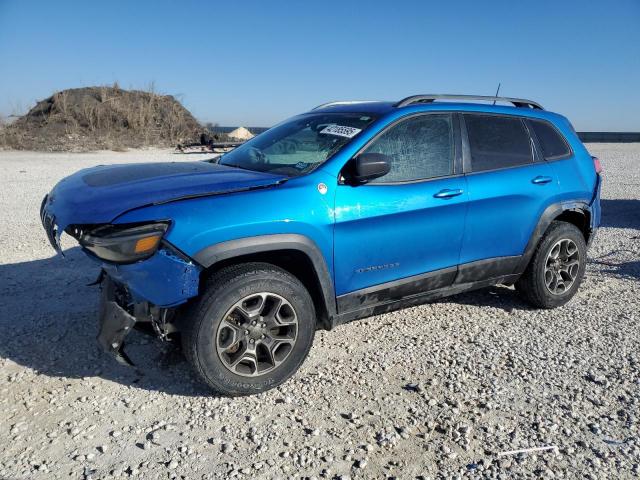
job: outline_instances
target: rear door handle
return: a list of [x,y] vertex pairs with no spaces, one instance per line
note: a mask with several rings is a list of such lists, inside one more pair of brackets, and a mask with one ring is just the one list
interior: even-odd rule
[[435,198],[444,199],[446,199],[461,195],[464,191],[461,189],[444,189],[433,195]]
[[539,185],[550,183],[552,180],[552,178],[548,176],[538,176],[532,179],[532,183]]

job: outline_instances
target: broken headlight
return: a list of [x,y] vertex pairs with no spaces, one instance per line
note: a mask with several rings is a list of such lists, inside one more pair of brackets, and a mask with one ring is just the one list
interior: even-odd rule
[[80,245],[94,254],[101,259],[117,263],[130,263],[148,258],[156,252],[162,238],[168,227],[168,223],[155,223],[139,225],[110,225],[102,226],[87,232],[83,232],[77,237]]

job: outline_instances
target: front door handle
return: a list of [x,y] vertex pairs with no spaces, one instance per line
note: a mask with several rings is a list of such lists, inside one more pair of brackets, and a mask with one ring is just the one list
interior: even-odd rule
[[552,178],[548,176],[538,176],[532,179],[532,183],[537,185],[541,185],[549,183],[552,181]]
[[433,195],[435,198],[444,199],[446,199],[461,195],[464,191],[461,189],[444,189]]

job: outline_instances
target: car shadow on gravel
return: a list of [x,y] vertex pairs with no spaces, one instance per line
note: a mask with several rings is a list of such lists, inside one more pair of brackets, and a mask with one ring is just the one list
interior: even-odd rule
[[[632,199],[602,199],[601,204],[602,210],[601,227],[608,228],[619,228],[640,230],[640,200]],[[621,249],[616,249],[598,257],[590,259],[590,263],[595,264],[601,267],[604,274],[625,279],[640,280],[640,260],[637,259],[637,250]],[[640,242],[640,233],[631,238]],[[624,259],[629,257],[629,261]]]
[[634,199],[601,199],[601,227],[636,229],[640,231],[640,200]]
[[533,308],[521,298],[514,288],[501,285],[493,286],[462,293],[439,300],[439,302],[452,303],[483,307],[491,307],[503,310],[509,313],[516,311],[522,311],[533,310]]
[[154,338],[135,331],[128,338],[127,352],[135,364],[134,368],[122,366],[101,351],[96,344],[97,324],[98,286],[87,286],[98,276],[98,269],[77,247],[65,251],[66,258],[56,257],[20,263],[0,265],[0,295],[3,299],[0,308],[0,356],[45,376],[75,379],[98,377],[128,386],[171,394],[194,396],[211,395],[210,391],[196,379],[177,346],[161,342]]

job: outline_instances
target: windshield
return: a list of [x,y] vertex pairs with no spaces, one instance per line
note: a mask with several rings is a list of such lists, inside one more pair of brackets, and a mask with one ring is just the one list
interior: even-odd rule
[[317,114],[308,114],[288,120],[270,129],[221,157],[217,163],[250,170],[296,176],[308,173],[324,162],[374,121],[374,116],[350,113],[321,113]]

